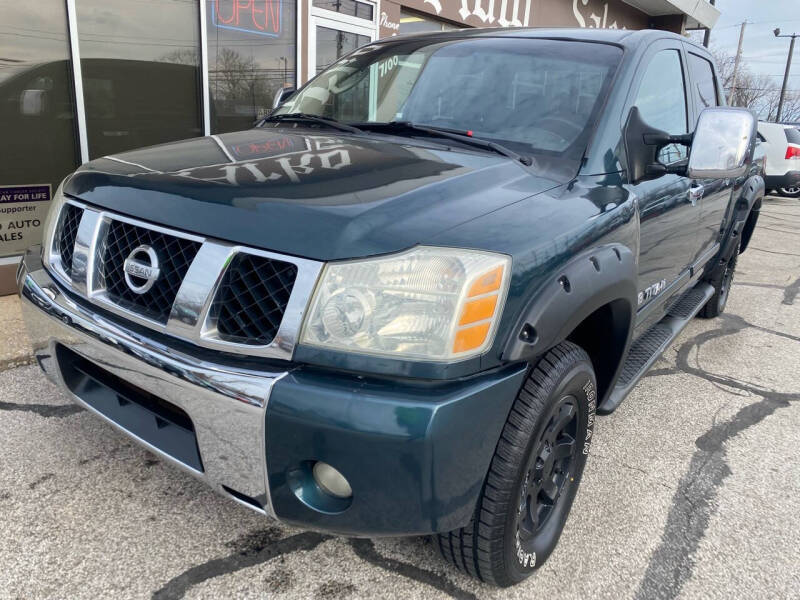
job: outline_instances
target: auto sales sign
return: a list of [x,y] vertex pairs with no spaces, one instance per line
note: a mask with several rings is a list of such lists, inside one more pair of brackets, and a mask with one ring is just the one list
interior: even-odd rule
[[18,185],[0,186],[0,257],[12,256],[22,254],[28,247],[41,242],[42,228],[51,196],[51,184],[29,184],[27,185]]

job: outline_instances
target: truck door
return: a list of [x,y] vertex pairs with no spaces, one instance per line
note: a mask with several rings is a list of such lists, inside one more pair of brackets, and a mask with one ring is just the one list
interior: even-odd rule
[[[632,186],[632,190],[639,198],[640,220],[639,293],[639,309],[651,302],[686,274],[696,252],[698,222],[700,218],[700,209],[688,178],[678,174],[667,174]],[[639,82],[634,84],[633,105],[638,107],[643,120],[651,126],[672,134],[686,133],[688,129],[688,117],[686,89],[686,69],[678,42],[664,41],[653,47],[640,68]],[[666,165],[687,161],[687,147],[672,143],[661,150],[658,160]]]
[[[715,246],[720,238],[721,230],[732,195],[733,181],[729,179],[704,179],[691,181],[691,184],[696,191],[694,195],[699,196],[700,213],[698,227],[698,238],[695,255],[691,261],[704,263],[715,254]],[[689,50],[687,53],[691,88],[690,96],[694,105],[694,124],[702,110],[707,107],[720,105],[720,95],[711,61]]]

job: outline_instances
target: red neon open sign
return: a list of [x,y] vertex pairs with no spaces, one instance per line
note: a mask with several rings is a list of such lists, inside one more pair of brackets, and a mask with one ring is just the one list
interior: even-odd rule
[[281,34],[282,0],[213,0],[212,15],[212,21],[217,27],[276,37]]

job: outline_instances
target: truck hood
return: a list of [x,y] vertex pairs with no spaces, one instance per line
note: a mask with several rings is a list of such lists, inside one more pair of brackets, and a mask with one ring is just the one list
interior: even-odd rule
[[100,158],[81,167],[65,186],[66,194],[99,207],[166,226],[235,243],[318,260],[351,258],[397,251],[432,240],[438,234],[514,202],[556,186],[560,183],[505,157],[461,149],[456,151],[435,143],[408,141],[396,137],[340,134],[323,135],[303,129],[277,128],[250,130],[171,143]]

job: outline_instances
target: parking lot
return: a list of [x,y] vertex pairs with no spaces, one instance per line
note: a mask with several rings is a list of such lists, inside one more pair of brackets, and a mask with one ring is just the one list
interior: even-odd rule
[[491,588],[461,575],[441,560],[428,539],[345,539],[289,528],[269,521],[211,491],[187,475],[163,463],[69,401],[44,379],[35,365],[17,366],[24,358],[0,364],[0,470],[0,597],[5,598],[355,598],[724,598],[739,597],[800,598],[800,462],[797,458],[800,435],[800,201],[771,197],[766,200],[749,250],[741,257],[727,311],[720,319],[693,321],[615,414],[600,419],[586,472],[563,537],[551,559],[525,584],[506,590]]

